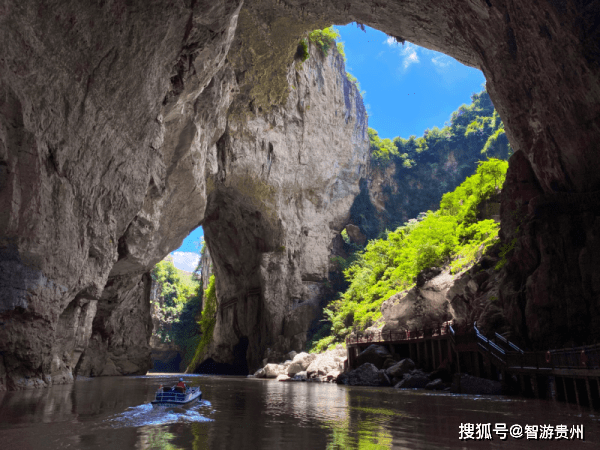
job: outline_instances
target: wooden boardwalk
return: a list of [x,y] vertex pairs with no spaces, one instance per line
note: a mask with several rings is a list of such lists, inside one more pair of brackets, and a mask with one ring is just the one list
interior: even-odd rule
[[576,403],[600,410],[600,344],[595,345],[543,351],[524,351],[497,333],[490,339],[484,336],[477,327],[476,323],[459,328],[450,321],[429,329],[367,332],[349,336],[346,340],[349,367],[355,367],[358,354],[372,343],[387,346],[392,353],[411,358],[420,366],[432,370],[443,364],[455,372],[468,372],[474,375],[502,381],[505,385],[526,395]]

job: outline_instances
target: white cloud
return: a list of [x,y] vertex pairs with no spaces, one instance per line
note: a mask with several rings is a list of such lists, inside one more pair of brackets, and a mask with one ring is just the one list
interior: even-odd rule
[[190,252],[172,252],[173,259],[173,263],[176,268],[189,272],[193,272],[195,270],[198,263],[200,259],[200,255],[196,253]]
[[413,44],[407,42],[401,45],[397,42],[395,38],[390,36],[383,42],[390,47],[398,51],[398,53],[401,59],[401,70],[406,71],[410,65],[419,63],[420,61],[418,51],[425,50]]
[[454,60],[450,57],[446,55],[440,54],[439,54],[431,59],[432,63],[436,66],[436,70],[441,71],[446,71],[450,66],[454,65]]
[[402,53],[404,57],[403,62],[403,66],[405,70],[412,64],[419,63],[419,58],[417,54],[416,47],[411,44],[406,45],[406,49],[402,51]]

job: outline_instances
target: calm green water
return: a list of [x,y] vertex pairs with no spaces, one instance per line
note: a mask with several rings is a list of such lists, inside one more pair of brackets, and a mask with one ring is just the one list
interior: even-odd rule
[[[33,449],[265,449],[451,449],[468,448],[528,449],[600,449],[600,418],[589,410],[545,401],[436,394],[387,388],[346,387],[329,384],[291,383],[230,377],[184,376],[188,384],[201,386],[204,400],[185,408],[153,408],[149,403],[158,385],[175,383],[175,375],[154,375],[143,377],[100,378],[77,381],[74,385],[56,386],[51,389],[0,394],[0,448],[10,450]],[[508,438],[503,442],[492,432],[493,440],[459,440],[460,423],[491,423],[492,428],[498,422],[514,424],[584,425],[585,440],[534,440]]]

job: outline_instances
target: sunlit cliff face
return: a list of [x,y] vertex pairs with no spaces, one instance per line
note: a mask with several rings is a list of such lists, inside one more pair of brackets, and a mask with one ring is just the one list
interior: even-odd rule
[[[0,317],[0,387],[17,389],[70,381],[75,370],[83,374],[104,375],[146,372],[149,362],[148,269],[179,244],[188,232],[222,209],[221,218],[234,214],[227,206],[241,203],[241,196],[229,190],[220,195],[225,199],[218,209],[210,209],[212,192],[222,192],[224,154],[237,158],[236,133],[255,121],[270,120],[274,130],[286,122],[278,115],[289,100],[289,86],[294,83],[293,56],[302,33],[332,23],[342,24],[356,21],[417,44],[443,52],[483,71],[491,97],[503,120],[513,149],[502,213],[504,242],[513,246],[500,291],[501,301],[514,329],[536,346],[591,341],[599,337],[600,243],[598,154],[599,66],[598,6],[572,1],[476,0],[366,1],[256,1],[243,5],[236,0],[182,2],[148,1],[85,3],[65,0],[39,1],[7,1],[0,10]],[[238,283],[265,293],[269,273],[282,267],[272,255],[284,244],[288,222],[275,220],[262,228],[267,216],[240,221],[240,233],[251,225],[260,227],[253,235],[265,235],[265,246],[254,243],[258,259],[270,260],[263,275]],[[270,148],[265,140],[264,165],[276,174],[279,161],[300,156],[287,154],[287,145]],[[277,334],[248,332],[248,336],[265,336],[251,345],[254,360],[283,333]],[[233,256],[214,252],[216,274],[229,272],[226,261]],[[299,245],[296,257],[306,261],[305,273],[318,274]],[[232,336],[220,349],[225,356],[236,343]],[[261,196],[246,188],[245,197],[261,201]],[[262,175],[248,170],[247,176],[252,184]],[[313,193],[317,205],[328,190]],[[322,239],[319,248],[332,242]]]

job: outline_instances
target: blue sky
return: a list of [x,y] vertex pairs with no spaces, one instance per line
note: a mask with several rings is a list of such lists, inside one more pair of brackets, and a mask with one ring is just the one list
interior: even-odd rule
[[[449,56],[420,47],[410,43],[398,44],[384,33],[370,28],[364,32],[351,23],[349,26],[337,27],[344,43],[347,60],[346,70],[356,77],[364,94],[364,100],[369,116],[369,126],[377,130],[382,138],[393,138],[397,136],[407,138],[411,135],[421,136],[426,129],[436,126],[442,128],[453,112],[461,105],[470,103],[471,94],[482,91],[485,81],[481,71],[463,65]],[[195,258],[188,253],[199,253],[203,232],[200,226],[184,240],[181,247],[173,252],[176,266],[184,270],[193,270]]]
[[411,135],[421,136],[426,129],[435,126],[441,127],[449,120],[451,113],[464,103],[469,104],[471,94],[482,91],[485,79],[481,71],[463,65],[449,56],[423,48],[407,42],[403,45],[396,43],[394,39],[379,31],[369,28],[364,32],[352,24],[341,27],[337,27],[344,43],[347,60],[346,70],[356,77],[360,84],[361,90],[365,91],[364,100],[369,116],[369,126],[377,130],[381,138],[393,138],[397,136],[407,138]]

